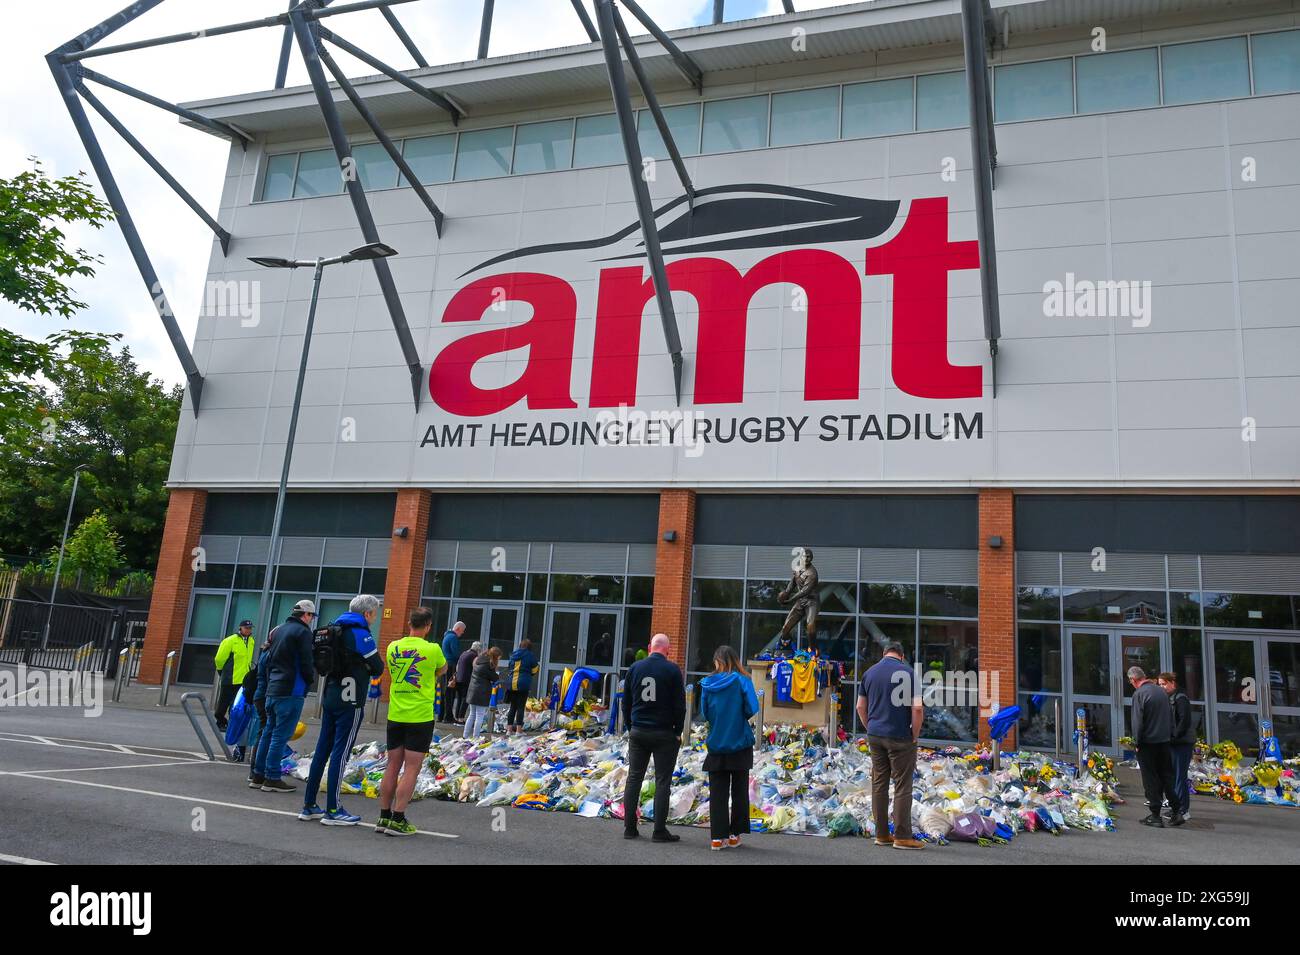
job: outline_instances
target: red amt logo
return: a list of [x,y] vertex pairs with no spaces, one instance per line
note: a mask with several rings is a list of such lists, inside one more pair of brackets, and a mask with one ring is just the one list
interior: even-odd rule
[[[766,257],[744,273],[717,257],[680,258],[666,265],[670,290],[691,294],[698,305],[698,336],[695,363],[695,405],[730,404],[743,401],[745,348],[749,303],[760,288],[782,282],[802,288],[807,301],[804,397],[808,401],[858,399],[862,318],[862,281],[855,263],[823,248],[794,248]],[[509,272],[478,279],[458,291],[445,310],[442,322],[476,322],[501,298],[530,304],[534,316],[520,324],[468,334],[444,347],[430,369],[430,395],[443,410],[462,417],[497,414],[522,400],[532,410],[577,408],[570,389],[578,298],[565,279],[540,272]],[[913,200],[902,229],[885,244],[865,249],[864,275],[893,275],[891,374],[897,387],[910,395],[930,399],[974,398],[982,395],[982,367],[948,362],[948,272],[979,267],[977,241],[948,241],[947,198]],[[588,406],[594,408],[636,405],[641,328],[645,307],[654,297],[652,283],[641,265],[600,270]],[[498,388],[480,388],[470,379],[473,365],[487,356],[528,347],[527,367],[515,381]]]

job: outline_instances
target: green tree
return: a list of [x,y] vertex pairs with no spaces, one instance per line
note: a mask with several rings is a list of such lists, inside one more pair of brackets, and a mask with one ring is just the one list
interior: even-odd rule
[[120,568],[123,562],[120,550],[120,536],[101,512],[97,509],[81,522],[67,542],[64,555],[64,569],[69,579],[75,573],[80,573],[83,586],[91,584],[97,587],[104,585],[112,572]]
[[[112,218],[111,209],[94,194],[83,174],[52,179],[46,175],[39,161],[32,160],[33,168],[8,179],[0,178],[0,297],[23,310],[69,318],[85,307],[64,279],[92,277],[100,257],[80,248],[69,248],[61,224],[83,222],[99,229]],[[0,327],[0,440],[8,440],[14,416],[28,417],[41,396],[35,382],[50,375],[65,356],[75,359],[82,351],[120,337],[69,329],[53,333],[42,340],[34,340]]]
[[83,347],[76,360],[64,361],[51,370],[49,387],[38,386],[40,400],[0,444],[0,553],[39,554],[59,545],[76,465],[89,465],[81,474],[74,517],[97,510],[120,537],[122,558],[130,569],[153,571],[167,508],[167,480],[182,395],[180,387],[169,388],[138,369],[128,347],[114,352],[105,344]]

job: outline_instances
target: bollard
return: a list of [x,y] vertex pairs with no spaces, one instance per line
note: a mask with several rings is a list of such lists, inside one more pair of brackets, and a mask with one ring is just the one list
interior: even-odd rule
[[693,714],[694,688],[694,684],[688,684],[685,689],[685,714],[681,739],[681,747],[689,747]]
[[1081,707],[1076,710],[1076,739],[1077,743],[1076,752],[1076,777],[1081,779],[1086,773],[1086,753],[1087,743],[1086,720],[1086,711]]
[[219,699],[221,679],[221,673],[218,669],[214,675],[210,698],[208,702],[211,710],[215,711]]
[[756,749],[765,749],[765,742],[762,731],[763,724],[762,719],[765,690],[761,688],[757,688],[756,693],[759,704],[757,711],[752,718],[754,736]]
[[118,664],[113,693],[113,702],[119,702],[121,697],[122,685],[125,673],[126,665],[126,658],[129,653],[129,648],[124,648],[119,652],[118,659]]
[[370,723],[374,724],[378,724],[379,720],[379,712],[381,697],[378,696],[373,699],[372,703],[373,703]]
[[170,680],[174,659],[177,652],[173,650],[168,653],[165,660],[165,666],[160,691],[160,698],[157,706],[164,707],[167,705],[170,684]]
[[1054,700],[1055,751],[1055,759],[1060,760],[1062,753],[1062,728],[1061,721],[1062,717],[1061,706],[1061,701],[1059,697]]
[[832,694],[828,715],[827,734],[827,744],[828,748],[834,748],[838,742],[837,738],[839,694]]
[[1001,740],[992,739],[991,763],[991,772],[996,773],[1000,770],[1000,758]]
[[319,677],[316,695],[316,699],[315,718],[321,719],[323,708],[323,693],[325,682],[325,677]]

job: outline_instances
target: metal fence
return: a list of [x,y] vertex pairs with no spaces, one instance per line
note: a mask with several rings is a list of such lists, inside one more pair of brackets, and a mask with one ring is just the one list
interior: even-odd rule
[[[147,611],[57,603],[52,606],[47,602],[0,597],[0,662],[53,669],[97,671],[116,677],[118,651],[133,644],[138,647],[143,644]],[[138,667],[139,653],[128,656]]]

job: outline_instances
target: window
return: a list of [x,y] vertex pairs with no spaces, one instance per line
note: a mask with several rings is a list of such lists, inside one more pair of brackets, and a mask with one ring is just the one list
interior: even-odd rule
[[[682,156],[696,155],[699,151],[701,107],[698,103],[661,108],[676,147]],[[643,155],[659,159],[668,159],[668,152],[650,110],[641,110],[638,114],[638,139]]]
[[843,105],[842,136],[846,138],[879,136],[912,131],[914,127],[914,78],[906,78],[850,85],[843,88]]
[[511,600],[522,600],[524,593],[524,575],[516,573],[471,572],[462,571],[457,574],[456,593],[459,597],[484,599]]
[[398,168],[381,144],[375,143],[354,147],[352,154],[360,181],[364,190],[393,188],[397,185]]
[[1081,56],[1076,59],[1077,108],[1080,114],[1156,106],[1160,103],[1158,54],[1155,48]]
[[297,152],[269,157],[263,187],[262,200],[271,200],[286,199],[292,197],[294,179],[298,156]]
[[1231,38],[1165,46],[1162,50],[1164,90],[1164,103],[1169,104],[1186,103],[1248,96],[1250,91],[1246,37]]
[[319,587],[322,593],[356,594],[362,592],[358,589],[362,574],[361,568],[350,568],[322,567]]
[[512,148],[514,139],[514,127],[500,128],[467,132],[460,135],[455,171],[455,180],[490,178],[509,175]]
[[707,154],[765,147],[767,143],[768,96],[755,96],[743,98],[711,102],[704,105],[702,152]]
[[1165,591],[1108,590],[1073,588],[1066,588],[1063,593],[1063,616],[1066,621],[1142,625],[1163,625],[1168,622],[1167,597]]
[[962,617],[978,618],[978,586],[922,585],[921,589],[920,612],[922,616]]
[[200,589],[230,589],[235,569],[233,565],[225,564],[208,564],[195,574],[193,586]]
[[580,117],[576,120],[573,166],[577,168],[624,162],[624,154],[616,116],[612,114]]
[[416,175],[420,183],[424,185],[449,181],[452,177],[455,152],[456,134],[443,135],[406,140],[403,145],[403,157]]
[[551,574],[550,579],[551,590],[550,599],[555,602],[584,603],[623,603],[624,589],[622,577],[572,574]]
[[1256,35],[1251,38],[1254,76],[1254,93],[1261,94],[1300,91],[1300,29],[1285,32]]
[[1070,59],[1053,60],[996,67],[995,79],[995,120],[1001,122],[1027,120],[1072,114],[1074,110],[1072,64]]
[[1033,619],[1055,621],[1061,620],[1060,589],[1052,587],[1023,587],[1017,587],[1017,614],[1020,619]]
[[300,155],[297,170],[294,193],[294,197],[309,197],[340,194],[342,190],[342,175],[337,158],[332,150],[325,149],[305,152]]
[[316,595],[319,576],[319,568],[306,566],[282,566],[276,568],[275,588],[280,591],[301,591],[307,596]]
[[518,126],[516,134],[513,173],[524,174],[569,168],[572,150],[573,120],[552,121]]
[[915,616],[917,604],[917,589],[915,585],[909,584],[881,583],[868,583],[861,586],[861,612],[874,614]]
[[961,127],[968,124],[969,106],[964,72],[917,76],[916,98],[917,130],[931,130]]
[[445,597],[451,595],[453,572],[449,570],[430,570],[425,573],[423,592],[426,596],[438,597]]
[[1059,625],[1047,624],[1021,623],[1017,629],[1017,655],[1018,685],[1022,690],[1060,692],[1062,688],[1062,670],[1061,629]]
[[839,138],[839,87],[826,88],[774,94],[771,105],[771,146],[781,146],[830,141]]
[[[693,582],[692,604],[699,607],[714,608],[740,608],[742,604],[742,580],[697,578]],[[751,606],[761,606],[752,603]]]

